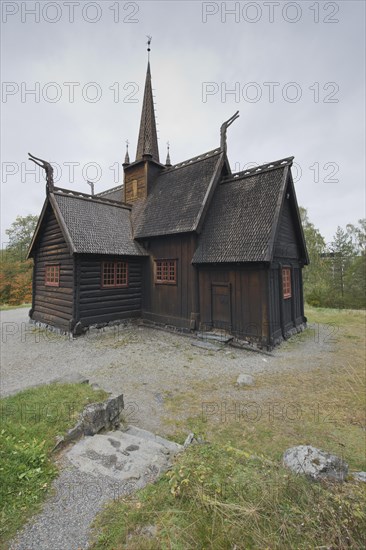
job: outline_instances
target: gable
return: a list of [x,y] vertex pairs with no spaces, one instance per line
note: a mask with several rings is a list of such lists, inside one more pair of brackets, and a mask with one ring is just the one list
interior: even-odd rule
[[152,185],[147,198],[139,203],[133,205],[133,221],[135,238],[142,238],[191,232],[196,230],[205,211],[205,207],[209,202],[215,186],[219,179],[224,162],[224,158],[221,150],[217,149],[164,170],[156,179]]
[[278,258],[285,258],[302,260],[307,265],[309,262],[301,222],[297,204],[296,196],[291,173],[289,172],[279,216],[278,224],[275,235],[273,251],[273,259]]
[[27,253],[27,259],[34,256],[38,248],[42,246],[47,238],[50,231],[54,233],[54,237],[58,241],[56,242],[66,246],[70,253],[74,252],[74,250],[68,234],[64,225],[60,219],[58,212],[55,212],[50,199],[50,195],[48,195],[44,203]]
[[285,198],[280,214],[277,234],[274,249],[274,257],[279,257],[298,258],[300,254],[297,237],[296,234],[294,221],[289,199]]
[[206,219],[192,263],[222,263],[270,261],[272,250],[272,240],[273,230],[284,188],[291,158],[268,165],[250,170],[244,173],[232,175],[224,179],[217,188]]
[[65,241],[71,253],[83,253],[117,255],[142,256],[146,255],[144,249],[133,239],[130,214],[130,209],[120,203],[83,194],[57,188],[54,193],[50,193],[45,202],[29,251],[28,256],[33,255],[33,250],[38,240],[42,235],[47,212],[51,209],[62,232]]

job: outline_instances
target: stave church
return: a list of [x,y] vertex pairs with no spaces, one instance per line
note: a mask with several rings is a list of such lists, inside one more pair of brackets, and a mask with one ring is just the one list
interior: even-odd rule
[[135,160],[130,160],[128,149],[123,164],[123,182],[118,186],[97,194],[87,194],[54,186],[51,164],[31,156],[33,161],[45,168],[47,177],[46,197],[28,253],[34,261],[32,306],[29,314],[31,320],[76,335],[82,335],[92,326],[102,327],[136,318],[147,325],[166,327],[192,333],[218,331],[236,339],[269,349],[305,327],[302,269],[309,262],[291,172],[293,157],[284,158],[243,172],[232,173],[227,155],[227,128],[238,117],[238,113],[222,124],[213,149],[173,165],[170,161],[169,148],[165,162],[161,162],[158,144],[149,59],[147,69]]

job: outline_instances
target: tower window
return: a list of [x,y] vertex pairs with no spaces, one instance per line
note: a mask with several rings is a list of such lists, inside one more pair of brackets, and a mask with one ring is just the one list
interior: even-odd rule
[[282,280],[283,294],[283,298],[286,299],[291,298],[292,294],[291,283],[291,269],[289,268],[283,268],[282,271]]
[[115,262],[103,262],[102,267],[102,287],[105,288],[128,287],[128,266],[127,262],[113,261]]
[[176,284],[177,280],[177,259],[172,259],[166,260],[155,260],[155,283],[160,284]]

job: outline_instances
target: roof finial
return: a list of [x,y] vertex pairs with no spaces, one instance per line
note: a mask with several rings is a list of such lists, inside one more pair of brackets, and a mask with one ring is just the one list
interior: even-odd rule
[[167,145],[167,154],[166,161],[165,165],[169,167],[171,166],[170,151],[170,144],[168,140]]
[[128,138],[125,143],[126,143],[126,152],[125,157],[124,164],[130,164],[130,161],[128,149],[128,147],[129,143]]
[[53,168],[50,163],[42,159],[36,157],[30,153],[28,153],[29,157],[29,161],[30,160],[45,170],[46,178],[46,194],[47,194],[54,191],[53,169]]
[[148,61],[150,61],[150,53],[151,49],[150,47],[152,39],[152,36],[147,35],[148,41],[147,40],[148,49],[147,47],[148,57]]
[[227,129],[239,116],[239,111],[236,111],[236,113],[221,125],[220,131],[221,137],[220,146],[222,150],[226,151],[227,147],[226,140],[226,135]]
[[91,190],[91,195],[94,196],[94,183],[88,180],[86,180],[86,183],[90,186]]

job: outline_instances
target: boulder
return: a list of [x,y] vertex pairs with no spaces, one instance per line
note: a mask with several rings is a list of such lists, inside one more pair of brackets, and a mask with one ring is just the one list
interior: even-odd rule
[[362,471],[360,472],[355,472],[352,474],[354,479],[357,481],[366,482],[366,472]]
[[88,378],[87,378],[83,375],[79,373],[75,372],[76,373],[71,373],[55,379],[50,382],[61,384],[78,384],[76,383],[84,384],[88,384],[89,380]]
[[324,479],[334,481],[344,481],[348,471],[348,464],[339,457],[323,451],[314,447],[307,445],[300,445],[286,450],[283,456],[283,464],[297,474],[304,474],[309,478],[316,481]]
[[92,436],[99,433],[102,430],[110,430],[118,428],[120,424],[121,416],[124,407],[123,394],[110,398],[103,402],[91,404],[85,407],[76,425],[67,432],[65,436],[57,438],[55,446],[53,450],[57,450],[67,443],[75,441],[83,436]]
[[250,386],[254,384],[254,379],[251,375],[247,374],[240,374],[237,379],[237,382],[236,382],[238,386]]

